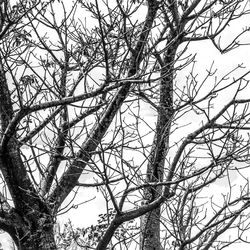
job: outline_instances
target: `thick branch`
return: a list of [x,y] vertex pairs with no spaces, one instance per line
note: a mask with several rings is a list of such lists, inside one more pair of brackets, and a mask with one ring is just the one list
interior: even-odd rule
[[[117,92],[107,109],[103,114],[99,121],[96,123],[91,132],[90,135],[82,145],[81,150],[77,153],[77,158],[63,175],[59,182],[59,183],[52,193],[50,197],[51,201],[56,203],[56,208],[58,208],[67,196],[76,185],[79,178],[82,172],[107,130],[117,112],[120,108],[127,96],[130,90],[131,82],[125,82],[121,85],[123,85]],[[158,8],[158,1],[149,1],[148,11],[145,23],[143,28],[131,59],[131,64],[127,74],[129,78],[135,75],[138,71],[146,41],[153,24]],[[78,161],[79,158],[82,161]]]

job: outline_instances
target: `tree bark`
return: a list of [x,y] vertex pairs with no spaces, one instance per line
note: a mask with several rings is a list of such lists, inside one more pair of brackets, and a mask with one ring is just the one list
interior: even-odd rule
[[57,249],[54,237],[53,225],[48,228],[43,228],[35,227],[32,231],[28,232],[27,231],[28,235],[23,235],[23,238],[19,240],[18,250],[53,250]]
[[[161,76],[161,80],[159,90],[160,91],[158,115],[156,130],[147,168],[146,182],[162,182],[164,175],[165,158],[169,147],[169,138],[173,113],[173,89],[174,67],[175,56],[179,43],[178,39],[176,42],[169,46],[163,59],[164,65],[162,65]],[[159,207],[141,217],[140,250],[159,250],[163,249],[160,242],[160,224],[161,208]],[[145,188],[144,193],[144,198],[146,203],[150,203],[158,199],[162,192],[162,186],[157,186],[156,188],[152,187]],[[175,34],[172,34],[172,38],[169,42],[169,45],[174,40]]]
[[159,250],[163,249],[160,242],[160,207],[156,208],[158,209],[153,210],[150,212],[141,217],[141,228],[142,228],[140,240],[140,249],[143,250]]

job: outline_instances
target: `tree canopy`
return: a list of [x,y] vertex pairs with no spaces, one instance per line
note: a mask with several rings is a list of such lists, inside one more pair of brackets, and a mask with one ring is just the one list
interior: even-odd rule
[[[138,247],[142,250],[165,249],[222,249],[234,243],[248,242],[246,235],[248,230],[250,201],[248,173],[249,169],[249,102],[249,65],[244,65],[240,58],[225,68],[227,56],[244,48],[247,55],[250,45],[248,19],[250,3],[246,0],[205,0],[168,1],[154,0],[79,1],[2,0],[0,4],[0,168],[1,172],[0,213],[0,229],[8,232],[19,249],[67,249],[68,245],[59,245],[55,237],[55,223],[58,215],[78,206],[73,203],[75,197],[81,200],[79,206],[84,207],[89,190],[95,188],[96,192],[102,195],[103,207],[98,223],[87,230],[73,229],[69,223],[65,232],[71,232],[71,239],[83,248],[104,249],[134,249]],[[85,211],[79,219],[83,220],[89,216]]]

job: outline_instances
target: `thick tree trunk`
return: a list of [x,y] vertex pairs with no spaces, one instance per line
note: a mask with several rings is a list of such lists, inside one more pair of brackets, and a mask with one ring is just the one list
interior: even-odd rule
[[45,229],[41,229],[38,227],[29,232],[26,232],[27,235],[19,236],[18,250],[55,250],[57,249],[54,237],[54,233],[53,226],[49,226],[51,227]]

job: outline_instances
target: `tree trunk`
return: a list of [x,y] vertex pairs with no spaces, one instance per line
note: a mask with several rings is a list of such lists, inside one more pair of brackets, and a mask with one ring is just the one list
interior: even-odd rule
[[[174,66],[175,54],[180,43],[177,41],[170,46],[169,46],[164,57],[161,73],[161,80],[159,88],[160,95],[158,108],[158,116],[155,134],[149,158],[149,162],[147,168],[147,174],[146,181],[152,183],[162,182],[164,175],[165,158],[169,148],[169,140],[172,118],[174,110],[173,109],[173,88]],[[163,249],[161,245],[160,232],[160,218],[161,208],[159,207],[141,217],[140,250],[159,250]],[[148,187],[144,189],[144,196],[145,202],[150,203],[156,200],[162,194],[162,189],[161,185],[156,187]],[[173,39],[170,39],[169,45],[174,39],[174,34],[172,34]],[[172,178],[168,173],[167,179]]]
[[159,250],[163,249],[160,243],[160,220],[159,222],[160,216],[160,207],[156,209],[155,209],[141,217],[141,228],[142,228],[140,240],[140,250]]
[[54,237],[54,233],[53,226],[49,226],[51,227],[45,229],[35,228],[29,232],[26,232],[27,235],[24,234],[22,237],[19,237],[19,241],[18,250],[55,250],[57,249]]

